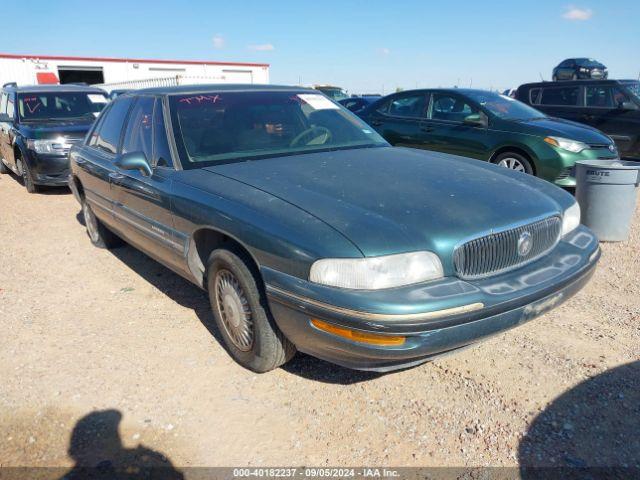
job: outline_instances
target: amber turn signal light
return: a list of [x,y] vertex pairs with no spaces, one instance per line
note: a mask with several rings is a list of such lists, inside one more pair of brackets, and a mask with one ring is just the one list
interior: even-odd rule
[[362,332],[330,324],[326,322],[316,319],[311,319],[311,323],[318,329],[328,333],[348,339],[352,341],[381,346],[399,346],[405,343],[406,338],[401,336],[392,336],[375,334]]

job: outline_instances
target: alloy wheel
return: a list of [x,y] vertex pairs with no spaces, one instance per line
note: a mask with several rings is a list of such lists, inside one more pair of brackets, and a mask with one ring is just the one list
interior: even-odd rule
[[522,162],[518,158],[508,157],[503,159],[497,164],[502,167],[503,167],[517,171],[526,173],[526,168]]
[[95,216],[85,200],[82,207],[84,219],[88,234],[92,242],[95,243],[99,241],[99,234],[97,220]]
[[215,282],[215,303],[220,317],[226,332],[235,347],[242,351],[246,352],[251,350],[253,346],[254,334],[251,309],[246,295],[242,287],[236,277],[231,271],[222,269],[217,272]]

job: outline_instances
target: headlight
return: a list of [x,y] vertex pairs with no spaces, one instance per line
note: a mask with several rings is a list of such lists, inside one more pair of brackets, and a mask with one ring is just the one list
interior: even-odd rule
[[564,138],[560,137],[555,137],[552,136],[544,138],[545,142],[555,147],[559,148],[575,153],[579,153],[584,150],[590,147],[585,143]]
[[579,226],[581,217],[580,205],[576,202],[572,206],[565,210],[562,220],[562,236],[564,236],[571,232]]
[[409,253],[367,258],[350,258],[322,259],[315,262],[312,266],[310,272],[310,281],[321,284],[350,289],[380,289],[396,287],[425,281],[443,277],[442,265],[437,255],[431,252],[414,252]]
[[54,139],[37,140],[31,139],[27,140],[27,147],[37,153],[42,154],[64,154],[68,151],[71,146],[62,136],[58,138]]

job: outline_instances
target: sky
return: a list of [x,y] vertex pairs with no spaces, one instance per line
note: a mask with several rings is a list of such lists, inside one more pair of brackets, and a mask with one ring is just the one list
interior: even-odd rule
[[341,86],[353,93],[389,93],[399,88],[469,86],[480,88],[507,89],[527,82],[550,79],[553,67],[566,57],[593,57],[608,66],[611,78],[638,78],[640,74],[640,0],[589,0],[576,2],[515,0],[507,1],[478,0],[334,1],[306,2],[301,0],[219,1],[105,0],[98,2],[55,0],[19,0],[11,21],[5,21],[0,32],[0,52],[20,54],[98,56],[270,63],[270,83],[292,85],[333,84]]

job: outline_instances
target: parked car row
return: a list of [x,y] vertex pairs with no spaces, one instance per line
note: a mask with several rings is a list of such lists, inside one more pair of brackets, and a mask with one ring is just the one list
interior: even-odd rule
[[563,187],[575,186],[574,167],[577,160],[614,159],[618,157],[616,147],[611,139],[594,128],[568,121],[549,117],[542,112],[513,99],[496,93],[469,89],[436,89],[406,91],[391,95],[377,101],[358,114],[392,145],[423,149],[483,160],[503,167],[537,176]]
[[[487,143],[500,135],[498,126],[520,123],[513,115],[520,115],[530,151],[550,150],[561,159],[569,147],[556,125],[536,126],[528,117],[530,107],[485,92],[433,90],[406,92],[379,100],[366,111],[372,126],[316,90],[291,87],[215,85],[146,89],[119,96],[105,106],[83,140],[71,142],[69,185],[81,206],[88,235],[94,246],[112,248],[125,240],[208,292],[213,315],[228,352],[240,364],[260,373],[280,366],[299,350],[346,367],[382,371],[413,366],[531,320],[566,300],[588,281],[600,256],[597,238],[580,223],[580,210],[572,195],[536,177],[496,165],[440,152],[470,154],[475,147],[444,147],[450,130],[463,132],[461,144]],[[36,147],[36,141],[62,134],[60,118],[73,125],[81,111],[68,105],[67,87],[58,87],[55,94],[9,88],[3,120],[32,128],[21,143],[11,145],[23,157],[36,154],[38,148],[59,150],[50,142]],[[417,128],[439,132],[425,143],[438,152],[393,147],[375,129],[404,145]],[[601,134],[582,126],[585,143]],[[72,94],[98,95],[73,89]],[[42,123],[33,122],[36,111]]]

